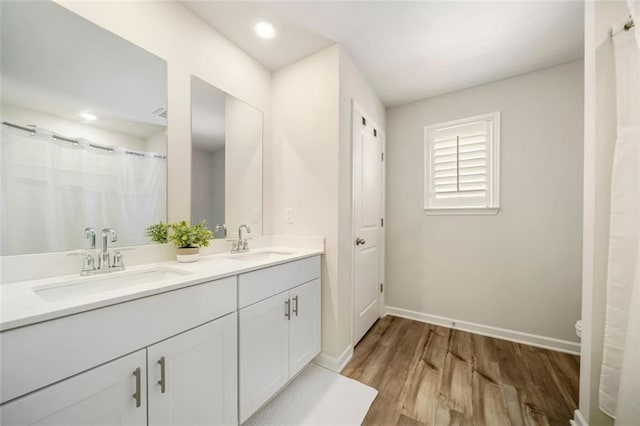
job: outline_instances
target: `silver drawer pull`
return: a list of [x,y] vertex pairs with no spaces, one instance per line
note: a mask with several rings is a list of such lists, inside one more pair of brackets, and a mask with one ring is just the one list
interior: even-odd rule
[[163,355],[158,362],[156,363],[160,365],[160,379],[157,383],[161,386],[161,393],[165,393],[166,388],[165,369],[165,358]]
[[133,395],[134,400],[135,398],[137,408],[141,407],[141,369],[139,368],[135,368],[137,369],[133,372],[133,376],[135,377],[135,392]]
[[285,300],[285,317],[290,320],[291,313],[290,310],[290,299],[286,299],[288,300]]
[[298,296],[294,296],[296,297],[293,297],[294,305],[293,310],[293,314],[294,312],[297,317],[298,315]]

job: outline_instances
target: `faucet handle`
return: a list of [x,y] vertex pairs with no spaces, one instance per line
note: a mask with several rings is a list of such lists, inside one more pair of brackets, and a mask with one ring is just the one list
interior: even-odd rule
[[79,249],[81,250],[76,250],[67,254],[67,256],[83,256],[83,264],[81,272],[81,275],[90,275],[95,269],[95,261],[92,250],[87,250]]
[[117,250],[114,252],[112,268],[118,268],[123,269],[126,267],[125,266],[123,262],[123,256],[120,250]]
[[81,273],[88,273],[95,270],[95,260],[92,254],[91,253],[87,253],[83,260],[83,265]]
[[84,229],[85,238],[90,240],[90,249],[95,249],[96,247],[96,233],[94,228],[92,227],[88,227]]

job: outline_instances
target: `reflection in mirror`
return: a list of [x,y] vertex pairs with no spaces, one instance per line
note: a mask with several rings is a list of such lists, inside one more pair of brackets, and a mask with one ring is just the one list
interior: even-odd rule
[[84,231],[88,226],[96,229],[113,228],[118,232],[117,246],[148,244],[143,231],[150,224],[166,219],[166,63],[161,59],[80,17],[52,2],[0,2],[2,49],[0,67],[2,83],[0,95],[2,120],[0,218],[0,255],[10,255],[71,250],[89,247]]
[[240,224],[250,225],[252,235],[261,235],[262,228],[262,112],[196,77],[192,77],[192,189],[191,222],[195,223],[205,220],[208,227],[213,230],[217,228],[216,239],[225,237],[224,225],[230,237],[234,236]]
[[192,196],[191,222],[196,223],[204,219],[210,229],[214,229],[215,225],[225,224],[225,93],[197,78],[192,77]]

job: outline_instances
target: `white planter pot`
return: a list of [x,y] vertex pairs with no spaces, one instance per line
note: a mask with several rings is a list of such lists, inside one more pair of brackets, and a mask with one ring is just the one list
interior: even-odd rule
[[193,248],[178,248],[176,256],[177,261],[181,263],[188,263],[197,261],[199,258],[199,250],[198,246]]

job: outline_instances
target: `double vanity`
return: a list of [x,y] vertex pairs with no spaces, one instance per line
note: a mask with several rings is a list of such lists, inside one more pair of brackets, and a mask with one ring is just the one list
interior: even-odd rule
[[[0,2],[0,27],[3,43],[1,110],[3,206],[0,228],[0,266],[5,284],[0,285],[0,424],[110,425],[203,424],[238,424],[244,422],[320,352],[320,258],[323,244],[302,242],[295,248],[263,234],[263,112],[254,105],[271,105],[268,73],[241,70],[247,63],[228,64],[217,50],[219,36],[200,27],[200,19],[170,12],[168,21],[148,17],[180,5],[158,4],[148,8],[118,6],[114,17],[126,14],[135,34],[160,34],[156,37],[141,37],[152,45],[140,46],[74,13],[74,9],[102,18],[103,14],[69,2]],[[176,255],[170,246],[150,245],[145,231],[150,225],[171,220],[206,221],[206,225],[219,232],[210,252],[224,250],[228,253],[204,256],[191,265],[172,262],[140,265],[149,259],[170,259]],[[225,228],[245,230],[252,242],[251,251],[241,234],[230,254]],[[176,130],[167,133],[167,110],[184,111],[186,98],[191,100],[191,115],[176,113]],[[65,61],[64,72],[50,72],[33,64],[57,63],[74,51],[73,61]],[[95,257],[95,228],[102,229],[102,251]],[[195,33],[174,30],[185,22],[195,22]],[[167,30],[186,43],[163,43]],[[120,247],[110,255],[106,245],[117,240]],[[172,218],[166,213],[171,204],[182,214]],[[76,274],[42,279],[42,270],[52,274]],[[181,130],[191,128],[191,148],[184,145],[189,136]],[[230,87],[228,70],[239,70]],[[178,70],[169,77],[167,60]],[[229,88],[231,94],[215,87],[217,83]],[[246,87],[257,88],[257,94],[247,92]],[[119,251],[136,246],[134,253]]]
[[321,250],[280,248],[265,248],[238,254],[220,254],[204,257],[192,265],[170,262],[130,267],[125,271],[88,277],[72,276],[2,284],[2,307],[0,327],[1,367],[0,422],[4,425],[40,423],[53,424],[153,425],[162,424],[238,424],[244,422],[307,365],[320,351],[320,260]]

